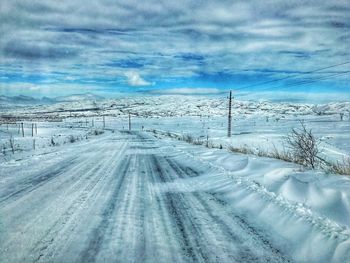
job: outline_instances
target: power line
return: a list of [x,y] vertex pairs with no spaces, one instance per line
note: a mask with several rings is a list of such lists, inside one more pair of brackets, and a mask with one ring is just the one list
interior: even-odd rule
[[330,75],[326,76],[311,80],[306,80],[293,83],[291,83],[285,86],[278,86],[261,89],[258,91],[263,91],[276,88],[281,88],[296,87],[305,85],[313,83],[321,80],[330,79],[334,77],[335,77],[348,74],[350,73],[350,71],[346,71],[344,72],[337,73]]
[[[292,78],[299,77],[298,75],[294,75],[290,76],[287,76],[282,78],[266,81],[250,85],[242,87],[243,88],[238,88],[235,90],[240,90],[249,88],[261,85],[275,82]],[[346,62],[341,63],[325,67],[317,69],[314,70],[301,73],[298,74],[303,75],[304,75],[313,73],[318,72],[323,70],[340,66],[348,64],[350,64],[350,61],[346,61]]]
[[337,73],[330,75],[326,76],[317,78],[316,79],[300,81],[301,82],[292,83],[286,86],[286,87],[293,86],[299,86],[300,83],[300,85],[316,82],[320,80],[328,79],[338,76],[345,75],[349,73],[350,73],[350,71],[346,71],[344,72]]

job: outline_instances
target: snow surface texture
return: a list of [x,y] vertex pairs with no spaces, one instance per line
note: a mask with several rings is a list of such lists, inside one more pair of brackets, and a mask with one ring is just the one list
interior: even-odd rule
[[[337,202],[343,201],[345,206],[349,207],[350,184],[347,178],[339,177],[308,177],[303,181],[297,181],[298,167],[279,161],[228,153],[223,150],[209,151],[205,148],[171,140],[158,140],[144,132],[124,132],[106,133],[88,140],[52,148],[53,152],[38,153],[29,158],[2,163],[0,167],[0,262],[107,262],[112,260],[123,262],[179,262],[284,262],[292,261],[303,262],[345,262],[350,256],[350,233],[345,221],[346,217],[340,210],[331,212],[338,214],[336,219],[321,214],[323,202],[326,207],[332,207],[330,197]],[[312,189],[302,193],[306,201],[317,201],[316,209],[304,202],[299,202],[301,192],[307,188]],[[343,217],[344,225],[336,223]],[[306,186],[299,190],[300,183]],[[319,183],[313,184],[316,179]]]
[[[328,174],[318,171],[306,171],[293,164],[268,158],[228,153],[225,147],[229,145],[268,149],[274,145],[280,147],[282,138],[303,119],[322,141],[323,155],[329,159],[339,160],[349,155],[350,122],[346,114],[340,121],[339,110],[346,113],[350,103],[334,103],[321,106],[243,102],[235,104],[233,134],[231,139],[226,139],[226,100],[216,99],[165,96],[159,97],[93,101],[75,101],[45,105],[9,106],[0,108],[1,114],[11,124],[0,126],[0,146],[4,149],[0,155],[0,262],[108,262],[112,260],[122,262],[247,262],[348,262],[350,257],[350,181],[348,177]],[[180,134],[192,134],[225,145],[222,150],[193,145],[142,131],[155,129]],[[126,132],[128,111],[132,111],[132,133]],[[12,136],[17,148],[14,155],[9,151],[8,143]],[[17,116],[24,120],[24,138],[19,129]],[[31,123],[38,124],[38,133],[31,137]],[[105,130],[101,115],[105,115]],[[31,145],[36,139],[36,151]],[[56,145],[50,145],[53,137]],[[94,132],[103,129],[103,134]]]

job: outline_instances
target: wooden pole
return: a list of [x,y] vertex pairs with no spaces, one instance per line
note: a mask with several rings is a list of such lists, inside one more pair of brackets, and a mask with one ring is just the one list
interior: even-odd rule
[[228,132],[227,136],[230,137],[231,137],[231,130],[232,114],[231,110],[232,102],[232,91],[230,91],[229,98],[229,105],[228,120]]
[[36,142],[34,137],[33,142],[33,148],[35,151],[36,148],[36,144],[35,146]]
[[129,117],[128,115],[129,123],[129,131],[131,131],[131,115],[129,111]]
[[37,135],[38,130],[37,129],[37,124],[35,124],[35,134]]
[[22,137],[24,137],[24,129],[23,122],[21,123]]
[[11,148],[13,155],[14,153],[14,149],[15,151],[14,146],[14,140],[11,134],[10,143]]
[[32,131],[31,129],[32,133],[31,132],[32,136],[33,138],[34,136],[34,123],[32,123]]

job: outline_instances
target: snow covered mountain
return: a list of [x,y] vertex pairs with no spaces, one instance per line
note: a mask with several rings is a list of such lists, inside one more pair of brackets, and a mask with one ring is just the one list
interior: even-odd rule
[[1,95],[0,98],[0,103],[1,107],[7,107],[11,105],[30,105],[45,104],[49,104],[57,102],[54,99],[46,97],[42,97],[41,99],[35,98],[28,96],[23,95],[13,96],[9,96]]
[[39,104],[49,104],[61,102],[67,102],[88,101],[95,101],[105,99],[101,96],[99,96],[91,93],[88,93],[84,94],[75,94],[67,96],[61,96],[53,98],[45,97],[39,98],[35,98],[28,96],[23,95],[13,96],[9,96],[1,95],[0,98],[0,102],[1,106],[12,105],[27,105],[34,104],[32,105]]
[[75,94],[66,96],[62,96],[54,98],[55,101],[58,102],[78,101],[88,101],[103,100],[104,98],[104,97],[94,94],[90,93],[87,93],[83,94]]

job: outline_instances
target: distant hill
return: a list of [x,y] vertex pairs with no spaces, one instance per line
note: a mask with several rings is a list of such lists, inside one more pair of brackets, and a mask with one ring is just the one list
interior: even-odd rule
[[84,94],[75,94],[66,96],[62,96],[54,98],[55,101],[58,102],[78,101],[89,101],[100,100],[104,99],[104,97],[90,93],[86,93]]
[[54,100],[46,97],[41,98],[43,99],[38,99],[28,96],[21,95],[15,96],[9,96],[1,95],[0,98],[0,103],[3,104],[25,104],[41,104],[45,103],[45,104],[54,102]]
[[19,105],[40,104],[48,104],[60,102],[86,101],[92,101],[101,100],[105,98],[91,93],[87,93],[85,94],[75,94],[66,96],[62,96],[53,98],[45,97],[39,98],[35,98],[28,96],[22,95],[14,96],[10,96],[0,95],[0,104],[5,105],[14,104]]

